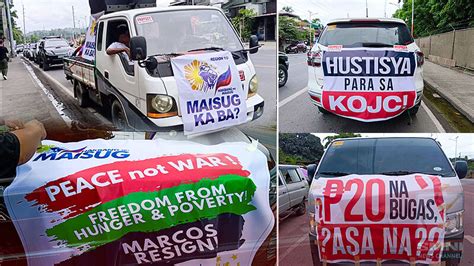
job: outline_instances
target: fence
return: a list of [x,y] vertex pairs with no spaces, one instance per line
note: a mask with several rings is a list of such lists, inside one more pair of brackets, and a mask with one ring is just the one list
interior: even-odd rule
[[432,61],[436,63],[448,66],[456,66],[470,69],[474,69],[474,28],[470,28],[468,29],[456,30],[444,33],[416,39],[417,44],[425,55],[427,57]]

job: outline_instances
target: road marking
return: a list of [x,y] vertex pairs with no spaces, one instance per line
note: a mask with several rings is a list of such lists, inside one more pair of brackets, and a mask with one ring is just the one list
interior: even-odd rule
[[24,61],[22,61],[22,62],[29,73],[31,78],[32,78],[41,89],[50,101],[56,110],[68,127],[71,127],[71,123],[72,121],[69,116],[67,116],[63,110],[63,103],[61,103],[54,98],[54,97],[46,88],[36,75],[31,67]]
[[431,119],[437,129],[440,133],[446,133],[446,131],[441,124],[434,115],[431,111],[422,100],[421,105],[421,106],[425,111],[428,115],[430,119]]
[[469,235],[465,235],[464,238],[470,242],[472,244],[474,244],[474,237]]
[[281,261],[287,256],[296,248],[303,242],[307,240],[308,240],[309,236],[308,235],[304,235],[301,237],[292,245],[281,255],[279,257],[279,261]]
[[37,66],[33,64],[29,64],[31,65],[35,68],[39,70],[52,82],[59,87],[66,93],[71,97],[74,98],[74,93],[66,87],[60,83],[49,74],[47,72],[43,71]]
[[279,108],[283,107],[285,105],[291,101],[295,99],[299,96],[305,92],[307,92],[308,88],[306,87],[284,99],[279,102]]

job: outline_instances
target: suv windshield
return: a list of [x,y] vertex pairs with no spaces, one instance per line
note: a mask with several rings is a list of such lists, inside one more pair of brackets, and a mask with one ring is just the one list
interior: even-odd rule
[[320,44],[325,46],[332,45],[343,45],[343,47],[374,47],[400,45],[406,45],[414,42],[406,25],[401,23],[383,22],[343,22],[345,23],[328,24],[321,36],[319,40]]
[[139,15],[135,18],[138,35],[145,37],[147,41],[147,51],[148,55],[170,54],[175,53],[182,53],[191,50],[210,48],[220,48],[230,51],[241,51],[243,47],[239,39],[232,28],[230,24],[222,13],[216,10],[184,10],[180,11],[163,12]]
[[49,48],[56,47],[65,47],[70,45],[67,42],[67,41],[61,39],[53,40],[50,39],[45,41],[45,47]]
[[328,149],[319,167],[317,176],[328,177],[341,176],[351,174],[374,174],[397,175],[404,175],[414,173],[422,173],[450,177],[457,176],[453,170],[450,163],[435,140],[426,138],[382,138],[380,139],[358,139],[344,140],[333,142]]

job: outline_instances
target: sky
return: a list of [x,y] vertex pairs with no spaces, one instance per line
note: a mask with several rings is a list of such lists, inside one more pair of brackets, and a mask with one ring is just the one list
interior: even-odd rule
[[[442,149],[448,157],[453,158],[455,153],[455,149],[456,143],[454,139],[458,136],[457,143],[457,154],[461,153],[462,158],[467,155],[469,159],[470,158],[474,158],[474,134],[460,134],[450,133],[446,134],[432,133],[408,133],[404,134],[398,133],[369,133],[367,134],[360,134],[364,137],[423,137],[431,137],[437,139],[441,144]],[[334,135],[336,134],[321,134],[315,133],[314,135],[318,136],[322,140],[327,136]]]
[[[312,14],[311,17],[312,19],[316,17],[320,19],[323,24],[325,24],[330,20],[338,18],[344,18],[351,17],[349,18],[366,17],[366,0],[278,0],[278,9],[280,10],[285,6],[291,6],[293,9],[295,14],[299,15],[303,19],[309,19],[309,10]],[[367,0],[369,17],[385,17],[385,1],[386,3],[386,16],[390,18],[397,9],[398,0]]]
[[[90,13],[89,4],[89,0],[13,0],[14,8],[17,12],[18,16],[17,23],[23,31],[23,5],[25,12],[25,27],[27,33],[36,30],[47,30],[51,29],[73,27],[72,10],[72,6],[74,6],[74,10],[76,23],[76,27],[85,27],[88,23]],[[157,6],[165,7],[168,6],[171,0],[157,0]]]

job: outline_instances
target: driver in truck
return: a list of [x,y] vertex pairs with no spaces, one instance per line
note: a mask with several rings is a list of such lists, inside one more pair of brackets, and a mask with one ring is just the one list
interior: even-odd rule
[[118,41],[111,43],[105,52],[109,55],[122,54],[131,66],[134,62],[129,59],[130,53],[129,42],[130,44],[130,36],[129,31],[127,25],[123,24],[119,25],[117,28]]

